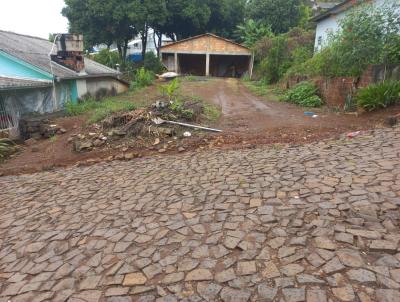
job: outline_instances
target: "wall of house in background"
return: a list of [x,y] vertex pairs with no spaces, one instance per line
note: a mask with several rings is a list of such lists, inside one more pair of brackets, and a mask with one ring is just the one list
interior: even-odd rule
[[[320,51],[323,47],[327,45],[329,41],[329,35],[332,33],[337,33],[340,29],[339,22],[350,10],[354,8],[353,6],[348,10],[346,10],[335,15],[332,15],[322,20],[317,23],[316,31],[315,44],[314,48],[316,52]],[[396,4],[398,7],[397,11],[400,12],[400,0],[373,0],[367,2],[373,2],[377,6],[382,6],[386,3],[391,4]]]

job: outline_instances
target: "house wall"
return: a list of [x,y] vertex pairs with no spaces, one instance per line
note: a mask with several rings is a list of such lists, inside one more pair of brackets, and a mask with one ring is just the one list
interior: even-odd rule
[[[337,33],[340,29],[339,23],[341,19],[345,17],[349,10],[346,10],[342,12],[335,15],[331,15],[331,16],[318,22],[317,24],[316,31],[315,43],[314,48],[316,53],[322,49],[322,48],[328,44],[329,38],[330,33]],[[391,4],[389,3],[398,4],[398,12],[400,12],[400,6],[398,0],[372,0],[367,2],[373,2],[377,6],[382,6],[386,3]],[[350,10],[354,8],[353,5]]]
[[108,91],[109,94],[113,91],[117,93],[118,94],[125,92],[129,89],[128,85],[121,82],[115,79],[111,78],[105,78],[103,79],[95,78],[93,79],[88,79],[86,80],[87,92],[88,93],[93,96],[96,96],[99,91],[104,89]]
[[12,77],[16,77],[27,78],[47,80],[52,79],[51,75],[46,75],[46,73],[40,71],[35,67],[29,64],[12,57],[0,51],[0,75]]

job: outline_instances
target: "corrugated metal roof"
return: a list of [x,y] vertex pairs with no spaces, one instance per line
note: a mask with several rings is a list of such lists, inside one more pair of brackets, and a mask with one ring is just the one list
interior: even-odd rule
[[22,78],[10,77],[0,76],[0,90],[21,89],[35,88],[42,87],[47,87],[52,86],[52,81],[41,80],[37,80]]
[[[46,72],[51,73],[49,54],[51,52],[53,44],[47,40],[41,38],[18,34],[0,30],[0,49],[8,54],[26,62]],[[85,59],[85,71],[89,77],[104,76],[108,76],[117,77],[120,73],[114,69],[110,68],[86,58]],[[86,76],[53,62],[52,61],[53,73],[57,78],[82,78]],[[56,54],[56,50],[53,50],[54,54]]]
[[311,21],[316,22],[322,21],[323,20],[333,15],[336,15],[350,8],[355,5],[360,4],[366,1],[367,0],[344,0],[344,1],[336,5],[327,11],[323,13],[312,18]]

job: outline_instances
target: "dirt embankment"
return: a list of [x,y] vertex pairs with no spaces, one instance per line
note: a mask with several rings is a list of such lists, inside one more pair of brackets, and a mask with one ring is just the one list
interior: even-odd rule
[[[213,79],[204,81],[184,82],[181,86],[182,94],[201,97],[204,101],[212,103],[220,107],[222,112],[221,118],[207,126],[223,129],[221,134],[198,132],[193,137],[180,139],[179,146],[172,148],[165,148],[162,153],[167,154],[185,151],[215,148],[232,149],[253,147],[262,144],[300,144],[318,140],[335,138],[346,132],[370,129],[383,126],[383,122],[387,117],[400,113],[400,107],[395,107],[374,113],[365,114],[358,116],[335,113],[325,108],[313,110],[318,117],[314,118],[304,115],[305,109],[286,103],[267,100],[252,94],[240,81],[233,79]],[[78,153],[74,151],[70,138],[85,131],[85,116],[61,118],[53,121],[66,130],[65,134],[57,136],[56,139],[39,140],[34,146],[23,146],[19,153],[0,165],[0,175],[27,173],[83,163],[87,164],[120,157],[121,152],[133,152],[139,156],[149,156],[160,155],[159,148],[153,146],[121,143],[116,148],[96,149],[86,153]]]

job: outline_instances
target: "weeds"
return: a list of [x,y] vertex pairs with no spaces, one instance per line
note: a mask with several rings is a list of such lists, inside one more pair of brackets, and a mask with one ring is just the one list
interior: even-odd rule
[[284,98],[285,101],[299,105],[305,107],[320,107],[323,103],[321,99],[317,94],[319,89],[312,84],[308,82],[302,82],[298,84],[293,88],[288,90],[285,95]]
[[266,84],[266,82],[261,80],[262,81],[252,81],[244,79],[243,82],[246,87],[253,93],[258,96],[266,97],[269,99],[267,100],[276,101],[281,101],[281,96],[280,98],[281,91],[277,88],[273,86]]
[[216,121],[220,118],[221,114],[221,108],[220,108],[215,105],[204,102],[203,104],[204,110],[204,115],[207,120],[212,121]]
[[131,84],[131,90],[135,90],[146,87],[152,85],[155,79],[155,76],[153,72],[149,71],[142,67],[143,68],[138,69],[136,72],[134,80]]
[[167,97],[170,102],[174,100],[177,96],[177,93],[179,89],[179,83],[177,79],[173,79],[169,84],[163,85],[158,87],[159,91],[162,95]]
[[135,104],[128,101],[124,101],[116,99],[111,97],[100,101],[96,101],[90,98],[84,101],[76,103],[68,102],[65,108],[68,114],[72,116],[80,115],[86,113],[90,113],[87,123],[90,124],[95,123],[101,120],[114,113],[118,112],[134,110],[136,108]]
[[377,109],[384,108],[397,103],[400,102],[400,81],[387,81],[385,82],[371,85],[365,88],[360,89],[357,93],[356,97],[357,105],[367,111],[372,111]]
[[49,142],[55,143],[57,141],[58,137],[55,135],[51,136],[50,136],[49,140],[51,141]]
[[14,142],[8,139],[0,139],[0,162],[10,155],[16,151],[16,147]]

